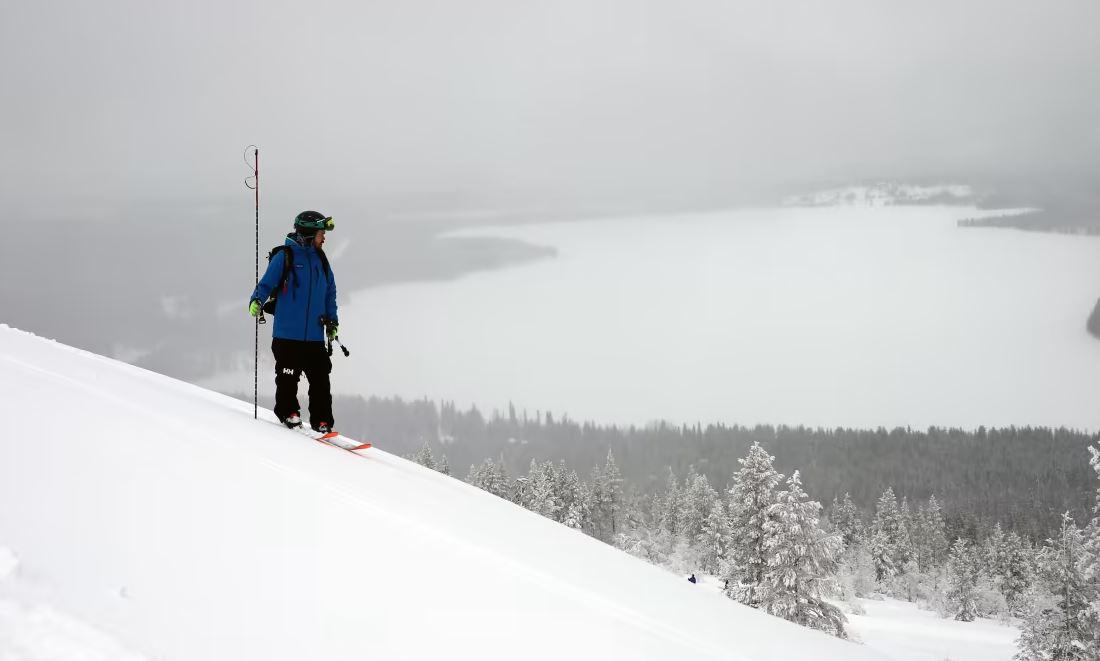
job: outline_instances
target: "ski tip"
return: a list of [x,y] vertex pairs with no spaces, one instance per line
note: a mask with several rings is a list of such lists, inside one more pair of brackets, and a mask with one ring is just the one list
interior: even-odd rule
[[351,451],[355,451],[360,450],[369,449],[373,446],[372,445],[371,443],[364,443],[352,448],[351,447]]

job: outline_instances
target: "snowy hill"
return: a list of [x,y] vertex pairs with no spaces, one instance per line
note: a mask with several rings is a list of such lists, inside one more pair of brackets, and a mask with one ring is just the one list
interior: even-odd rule
[[0,659],[103,659],[300,660],[468,658],[489,659],[875,659],[873,651],[754,611],[484,492],[376,449],[362,458],[308,440],[265,419],[254,421],[251,405],[119,362],[70,348],[0,325],[0,395],[10,418],[0,433]]

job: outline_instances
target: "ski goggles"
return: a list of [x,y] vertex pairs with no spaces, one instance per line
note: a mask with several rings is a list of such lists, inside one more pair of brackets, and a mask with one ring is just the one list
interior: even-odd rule
[[316,220],[296,220],[295,225],[299,227],[318,230],[323,230],[330,231],[334,229],[334,220],[330,217]]

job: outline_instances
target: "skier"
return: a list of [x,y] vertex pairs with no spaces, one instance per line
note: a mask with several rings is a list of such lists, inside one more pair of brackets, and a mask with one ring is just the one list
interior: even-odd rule
[[690,582],[696,585],[697,581],[697,580],[694,574],[692,573],[688,580]]
[[303,211],[294,219],[294,231],[288,233],[284,245],[274,248],[269,256],[269,265],[250,297],[249,312],[254,318],[266,311],[274,315],[272,350],[276,363],[276,399],[274,411],[279,420],[289,428],[301,427],[302,423],[297,395],[299,378],[304,371],[309,383],[309,411],[311,429],[325,434],[334,429],[329,375],[333,367],[325,345],[326,333],[329,340],[337,336],[338,319],[334,276],[322,248],[326,232],[335,228],[332,219],[316,211]]

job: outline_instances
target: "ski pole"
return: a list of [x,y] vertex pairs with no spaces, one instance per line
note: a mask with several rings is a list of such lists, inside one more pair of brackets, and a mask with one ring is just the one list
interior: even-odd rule
[[[252,169],[252,176],[245,179],[245,186],[255,191],[255,283],[258,287],[259,277],[259,194],[258,169],[258,146],[249,144],[244,153],[244,160]],[[262,308],[254,323],[254,419],[258,419],[258,326],[266,323],[263,313]],[[248,161],[248,148],[253,149],[253,162]],[[253,184],[248,183],[251,179]]]
[[332,344],[334,340],[340,347],[345,357],[350,357],[350,352],[342,343],[337,335],[328,336],[328,329],[336,325],[323,315],[319,319],[320,324],[325,330],[327,355],[331,357],[332,353]]
[[345,357],[350,357],[350,352],[342,343],[337,335],[333,338],[340,347]]

